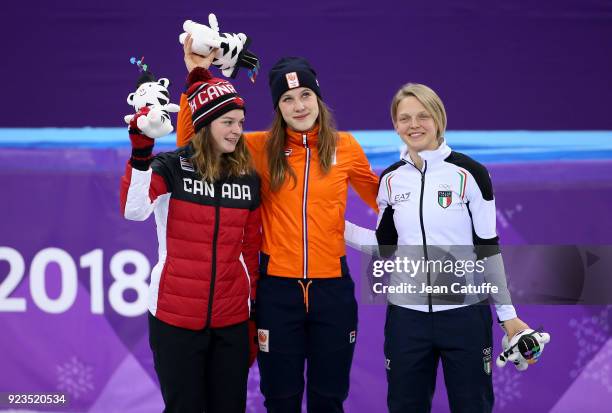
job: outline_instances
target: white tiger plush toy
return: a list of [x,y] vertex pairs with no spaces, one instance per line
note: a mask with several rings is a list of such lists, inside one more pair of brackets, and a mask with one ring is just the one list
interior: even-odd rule
[[256,55],[247,50],[251,40],[243,33],[219,33],[219,27],[217,19],[213,12],[209,16],[209,23],[210,27],[188,20],[184,22],[183,27],[184,32],[179,37],[179,42],[183,45],[188,33],[193,38],[192,51],[195,53],[206,56],[210,54],[213,48],[219,49],[216,53],[212,64],[220,69],[223,75],[231,78],[235,78],[240,67],[248,68],[248,75],[252,82],[254,82],[259,69],[259,61]]
[[513,336],[511,340],[508,340],[508,336],[504,335],[502,342],[502,346],[504,350],[499,356],[496,363],[499,368],[504,367],[508,361],[512,362],[515,366],[517,370],[522,371],[526,370],[530,365],[536,363],[544,350],[545,344],[550,343],[550,335],[547,333],[530,329],[526,329]]
[[[153,139],[162,137],[172,132],[173,128],[170,117],[169,112],[179,112],[180,107],[177,104],[169,103],[169,99],[168,86],[171,84],[167,78],[162,78],[158,80],[149,72],[145,71],[139,79],[137,83],[137,90],[127,96],[127,103],[133,106],[135,112],[146,106],[150,107],[150,110],[146,116],[139,117],[137,121],[137,126],[144,134]],[[124,120],[128,125],[134,116],[133,114],[124,116]]]

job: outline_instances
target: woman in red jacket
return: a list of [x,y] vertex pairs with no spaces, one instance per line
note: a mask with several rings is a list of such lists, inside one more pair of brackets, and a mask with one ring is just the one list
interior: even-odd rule
[[131,121],[129,131],[132,144],[132,155],[121,183],[121,205],[125,219],[145,220],[154,212],[159,245],[159,260],[151,275],[149,310],[149,335],[155,366],[167,412],[230,412],[241,413],[245,411],[250,348],[249,317],[258,275],[258,255],[261,244],[259,178],[252,168],[250,157],[243,138],[244,102],[229,82],[211,77],[207,69],[195,68],[188,76],[188,94],[195,134],[190,144],[175,151],[152,156],[154,141],[138,130],[138,119],[149,114],[149,107],[142,108]]

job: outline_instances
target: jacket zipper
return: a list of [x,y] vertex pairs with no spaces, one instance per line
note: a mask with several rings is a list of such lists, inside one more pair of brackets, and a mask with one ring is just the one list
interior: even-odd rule
[[249,296],[247,300],[249,315],[250,316],[253,310],[251,307],[251,278],[247,267],[242,254],[241,254],[239,258],[239,259],[244,270],[246,275],[248,291],[249,292]]
[[[423,245],[424,257],[426,263],[428,262],[427,243],[425,230],[424,226],[423,211],[423,204],[425,184],[425,175],[427,168],[427,161],[424,161],[424,168],[421,172],[413,163],[412,165],[418,170],[421,175],[421,183],[420,204],[419,208],[420,224],[421,228]],[[428,293],[428,306],[429,312],[433,312],[432,297],[431,293]],[[427,265],[427,283],[428,287],[431,287],[431,276],[429,268],[429,265]]]
[[215,185],[215,223],[213,239],[212,250],[212,258],[211,277],[208,308],[207,318],[206,322],[205,327],[209,327],[211,322],[212,314],[213,299],[214,295],[214,289],[216,278],[216,265],[217,241],[219,229],[220,213],[220,209],[219,200],[216,195],[220,195],[220,191],[221,189],[219,185]]
[[310,149],[307,142],[307,134],[302,134],[303,141],[303,145],[306,150],[306,159],[304,173],[304,187],[302,207],[303,240],[303,278],[306,279],[308,272],[308,241],[307,234],[308,236],[307,213],[307,204],[308,182],[309,173],[310,155]]

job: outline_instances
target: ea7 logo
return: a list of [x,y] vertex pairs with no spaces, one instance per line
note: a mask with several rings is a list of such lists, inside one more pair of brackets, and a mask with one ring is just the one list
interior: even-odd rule
[[403,202],[409,200],[410,195],[411,193],[409,192],[405,192],[407,193],[399,194],[395,195],[393,199],[394,202]]

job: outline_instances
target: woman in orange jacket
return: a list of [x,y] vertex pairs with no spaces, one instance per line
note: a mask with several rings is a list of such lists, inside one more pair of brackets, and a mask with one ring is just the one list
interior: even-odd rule
[[[286,57],[275,64],[268,75],[275,113],[270,131],[245,134],[246,142],[261,180],[261,201],[263,235],[256,309],[259,347],[258,362],[261,375],[261,388],[268,412],[300,412],[304,388],[304,362],[308,362],[307,377],[307,412],[343,412],[343,402],[348,395],[350,369],[357,333],[357,305],[354,295],[354,286],[345,258],[344,219],[349,182],[364,201],[375,210],[378,182],[361,147],[351,134],[336,131],[331,114],[323,101],[315,72],[304,58]],[[179,146],[187,143],[193,134],[187,98],[182,95],[176,138]],[[192,53],[189,39],[185,44],[185,62],[189,71],[198,66],[208,66],[211,59]]]

